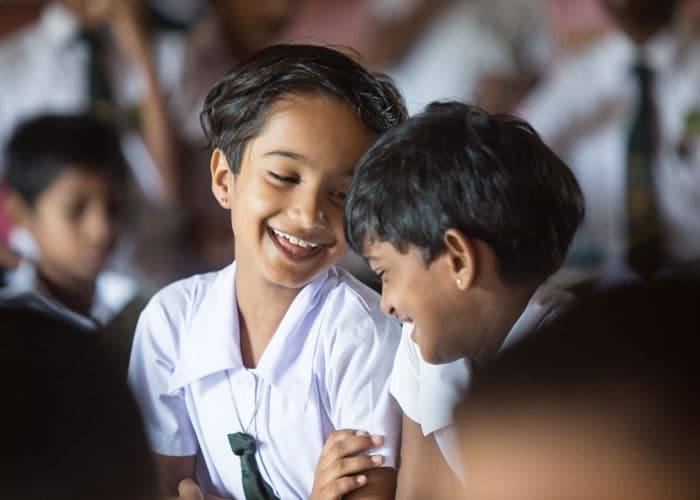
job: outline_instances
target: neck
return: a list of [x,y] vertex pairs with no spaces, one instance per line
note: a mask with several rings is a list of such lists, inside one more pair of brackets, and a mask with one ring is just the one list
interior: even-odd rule
[[479,364],[489,361],[497,355],[512,327],[522,314],[534,292],[534,288],[508,288],[502,286],[492,289],[476,291],[481,295],[477,305],[478,314],[474,315],[475,321],[472,327],[480,333],[472,338],[480,339],[472,357]]
[[91,280],[71,279],[54,272],[50,268],[40,265],[38,267],[39,278],[46,286],[52,296],[68,308],[85,316],[89,317],[92,307],[95,290],[95,280]]
[[240,265],[240,261],[237,266],[236,277],[236,293],[239,319],[240,341],[241,352],[244,365],[249,368],[254,368],[257,364],[291,304],[301,290],[273,284],[265,280],[250,266]]

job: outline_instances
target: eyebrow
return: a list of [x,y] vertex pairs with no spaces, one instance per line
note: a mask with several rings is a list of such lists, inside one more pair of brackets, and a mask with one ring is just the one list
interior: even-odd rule
[[308,159],[303,155],[291,151],[283,150],[274,150],[264,153],[264,157],[271,156],[280,156],[292,159],[296,161],[309,163]]
[[[288,158],[307,165],[312,169],[317,170],[316,166],[312,164],[306,156],[292,151],[284,150],[272,150],[263,154],[263,157],[281,157]],[[351,178],[354,176],[355,166],[342,167],[340,177],[346,177]]]

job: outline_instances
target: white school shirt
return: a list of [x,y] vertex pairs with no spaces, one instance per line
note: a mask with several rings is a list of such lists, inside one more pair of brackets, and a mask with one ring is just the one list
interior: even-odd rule
[[[197,456],[198,479],[205,493],[244,499],[239,458],[232,453],[226,435],[245,430],[258,439],[256,458],[261,474],[280,499],[307,499],[311,491],[317,462],[329,433],[347,427],[385,436],[385,445],[373,452],[386,456],[386,466],[395,467],[400,433],[401,412],[388,391],[391,366],[400,338],[400,324],[380,312],[378,295],[344,271],[333,267],[305,286],[296,296],[255,369],[246,369],[241,359],[235,289],[235,262],[221,271],[195,276],[170,285],[159,292],[142,313],[135,333],[128,379],[142,412],[152,451],[167,456]],[[233,397],[243,425],[237,420]]]
[[[637,105],[639,86],[631,69],[640,51],[622,32],[612,32],[589,49],[566,62],[537,88],[518,111],[563,158],[575,173],[586,199],[586,217],[574,240],[569,257],[570,263],[610,281],[622,280],[631,272],[625,264],[626,244],[626,139]],[[656,36],[641,48],[641,53],[654,72],[653,92],[660,129],[659,148],[653,172],[662,233],[668,256],[676,263],[700,258],[700,130],[688,136],[688,151],[680,152],[684,136],[690,132],[689,115],[700,112],[700,40],[668,31]]]
[[[453,424],[452,412],[455,405],[463,398],[469,383],[470,371],[468,361],[464,358],[445,364],[430,364],[422,358],[419,347],[411,338],[413,323],[406,323],[403,327],[402,337],[395,359],[391,379],[390,391],[399,403],[404,414],[419,425],[424,436],[434,434],[437,444],[450,467],[456,475],[461,476]],[[501,350],[520,340],[525,335],[540,328],[552,320],[576,300],[572,293],[542,285],[535,292],[521,315],[509,331]]]

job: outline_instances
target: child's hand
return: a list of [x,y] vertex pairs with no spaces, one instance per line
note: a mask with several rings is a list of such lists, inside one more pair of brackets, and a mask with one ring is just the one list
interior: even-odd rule
[[383,445],[383,437],[375,435],[371,436],[365,431],[340,430],[331,433],[326,442],[317,466],[313,489],[311,495],[311,500],[340,500],[342,496],[365,485],[367,481],[367,476],[359,473],[381,466],[384,462],[384,457],[380,455],[367,456],[355,454]]

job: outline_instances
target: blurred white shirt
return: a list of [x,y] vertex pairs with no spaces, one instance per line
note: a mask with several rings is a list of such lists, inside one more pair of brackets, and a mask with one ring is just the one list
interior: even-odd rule
[[[611,281],[628,278],[631,272],[625,264],[626,206],[626,144],[628,131],[636,109],[639,91],[637,81],[631,69],[640,52],[623,33],[613,32],[578,56],[566,62],[534,91],[519,111],[575,172],[586,198],[586,220],[576,236],[568,262]],[[700,44],[698,39],[685,39],[670,32],[663,32],[640,49],[654,73],[653,92],[659,117],[660,141],[654,176],[662,234],[668,255],[675,263],[700,258],[700,148],[698,130],[691,134],[691,115],[700,112]]]
[[[55,1],[47,5],[36,22],[0,41],[0,144],[3,150],[16,126],[25,120],[44,113],[69,114],[87,111],[90,105],[87,73],[88,47],[79,39],[81,26],[77,16]],[[127,115],[136,115],[146,92],[146,78],[116,50],[113,44],[106,44],[105,63],[116,105]],[[122,134],[122,146],[134,176],[142,190],[152,199],[160,199],[163,187],[157,169],[139,134],[134,128]],[[156,37],[153,48],[157,69],[164,91],[176,88],[182,72],[182,41],[175,35],[162,34]],[[4,169],[0,160],[0,173]]]

